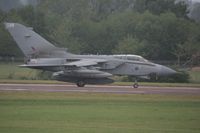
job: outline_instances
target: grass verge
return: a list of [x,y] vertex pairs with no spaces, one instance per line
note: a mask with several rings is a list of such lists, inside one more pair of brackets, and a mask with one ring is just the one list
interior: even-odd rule
[[131,133],[135,132],[140,133],[166,133],[170,132],[177,133],[199,133],[200,129],[199,125],[200,121],[200,96],[185,96],[143,95],[128,95],[106,94],[102,94],[64,93],[23,92],[0,92],[0,132],[7,133],[28,133],[56,133],[54,132],[65,133],[67,132],[74,133]]

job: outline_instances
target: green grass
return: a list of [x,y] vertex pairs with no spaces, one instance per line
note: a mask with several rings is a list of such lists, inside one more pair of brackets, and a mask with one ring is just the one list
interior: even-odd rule
[[64,82],[53,80],[23,80],[9,79],[0,79],[0,83],[9,84],[9,83],[14,84],[71,84],[69,83]]
[[19,68],[21,67],[17,66],[21,64],[19,63],[20,64],[16,63],[0,63],[0,79],[36,79],[37,77],[37,75],[39,71],[33,69],[23,68]]
[[190,81],[194,83],[200,83],[200,71],[191,71],[189,72],[190,76]]
[[28,133],[67,133],[65,132],[74,133],[199,133],[200,131],[200,96],[192,96],[188,95],[186,96],[176,95],[172,96],[166,95],[128,95],[106,94],[90,94],[78,93],[74,94],[64,93],[23,92],[22,92],[0,92],[0,132],[5,133]]

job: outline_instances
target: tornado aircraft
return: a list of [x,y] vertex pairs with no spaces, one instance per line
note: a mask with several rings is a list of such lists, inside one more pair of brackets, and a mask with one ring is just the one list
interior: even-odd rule
[[[25,64],[19,66],[35,69],[38,69],[46,71],[52,71],[52,77],[57,80],[60,81],[76,83],[78,87],[84,87],[85,84],[107,84],[115,81],[111,78],[114,75],[122,76],[120,75],[134,76],[136,79],[141,78],[149,78],[153,75],[158,76],[165,76],[177,73],[173,70],[165,66],[153,63],[149,61],[138,55],[129,55],[131,54],[125,55],[78,55],[70,53],[65,49],[56,47],[48,41],[41,37],[40,35],[33,31],[33,28],[27,27],[21,24],[15,23],[5,23],[5,26],[25,56],[27,60],[26,60]],[[137,79],[133,85],[134,89],[138,87]]]

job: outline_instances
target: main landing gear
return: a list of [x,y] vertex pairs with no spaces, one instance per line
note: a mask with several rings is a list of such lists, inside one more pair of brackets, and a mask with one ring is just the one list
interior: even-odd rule
[[135,83],[133,84],[133,88],[138,88],[139,86],[138,81],[137,83],[137,79],[135,79]]
[[78,87],[84,87],[86,83],[83,81],[78,81],[77,84]]

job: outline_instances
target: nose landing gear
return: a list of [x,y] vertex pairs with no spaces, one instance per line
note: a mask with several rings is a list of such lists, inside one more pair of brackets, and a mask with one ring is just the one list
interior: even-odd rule
[[138,88],[139,86],[138,81],[137,83],[137,79],[135,79],[135,83],[133,84],[133,88]]

